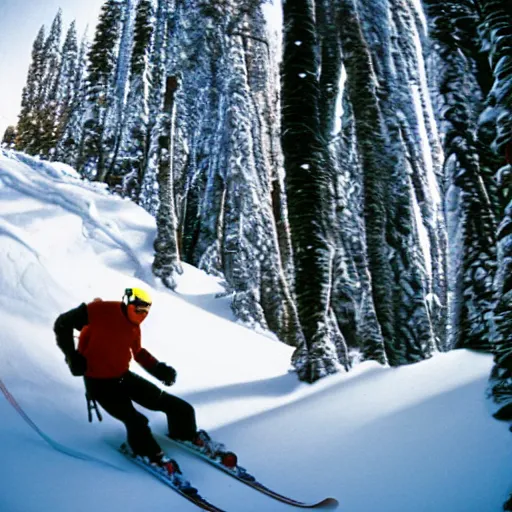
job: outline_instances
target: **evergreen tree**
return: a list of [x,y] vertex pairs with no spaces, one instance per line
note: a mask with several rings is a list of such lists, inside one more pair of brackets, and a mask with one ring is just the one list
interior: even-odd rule
[[[430,355],[434,349],[444,347],[446,290],[444,285],[445,273],[444,219],[438,184],[439,162],[428,149],[428,142],[439,145],[432,127],[434,120],[431,110],[422,52],[416,41],[421,40],[410,4],[399,0],[379,3],[375,9],[365,4],[342,0],[340,4],[341,40],[347,77],[345,89],[344,117],[350,118],[348,136],[339,147],[349,154],[352,146],[357,152],[351,175],[362,172],[362,180],[353,179],[353,184],[360,193],[362,212],[354,205],[349,210],[350,215],[360,215],[366,236],[354,245],[354,235],[345,236],[344,253],[352,256],[343,267],[352,277],[342,289],[338,318],[349,313],[360,323],[362,311],[369,315],[370,329],[360,329],[369,338],[370,344],[361,343],[358,329],[349,326],[350,342],[359,348],[364,347],[363,358],[372,353],[377,360],[395,365],[418,361]],[[359,292],[349,285],[354,278],[362,280]],[[366,271],[372,276],[369,291],[373,300],[368,300],[367,284]],[[379,327],[372,320],[375,309]],[[366,256],[367,261],[360,261],[361,253]],[[360,301],[363,296],[366,300],[362,309]],[[383,354],[381,340],[385,349]]]
[[[158,141],[160,134],[161,125],[157,122],[162,109],[166,78],[166,57],[169,34],[169,21],[171,17],[169,6],[169,0],[157,0],[157,5],[153,44],[149,58],[148,71],[151,76],[151,85],[148,98],[148,111],[145,161],[141,170],[138,203],[155,216],[159,205],[157,178],[158,170],[157,156],[159,149]],[[178,6],[172,16],[177,17],[180,10]]]
[[335,345],[345,343],[335,321],[330,302],[334,250],[329,229],[328,217],[332,202],[329,175],[327,171],[325,147],[320,137],[318,73],[319,69],[318,48],[313,1],[298,0],[283,4],[284,48],[282,75],[282,143],[286,176],[286,187],[295,272],[295,292],[299,317],[305,340],[305,347],[300,350],[302,355],[295,359],[299,376],[303,380],[311,382],[338,370],[339,366]]
[[264,21],[259,2],[227,2],[222,5],[191,1],[178,5],[170,20],[168,51],[168,69],[182,74],[182,86],[176,95],[177,115],[174,143],[173,179],[180,249],[183,259],[210,273],[224,277],[227,293],[233,294],[232,306],[238,317],[248,324],[268,328],[292,344],[296,344],[297,330],[296,316],[280,258],[276,223],[273,217],[271,184],[274,171],[271,166],[271,145],[276,142],[267,131],[275,104],[266,97],[268,44],[261,25]]
[[54,145],[55,149],[54,158],[57,160],[61,160],[66,156],[63,151],[63,138],[68,124],[72,118],[73,110],[77,106],[75,96],[77,92],[76,87],[76,76],[79,70],[78,65],[78,46],[77,42],[75,22],[73,21],[68,29],[62,49],[62,55],[56,93],[56,100],[58,109],[56,121],[55,134],[56,143]]
[[[427,26],[419,20],[413,4],[403,0],[393,0],[390,5],[391,31],[391,39],[390,43],[395,71],[390,91],[398,109],[392,109],[397,115],[399,132],[402,139],[401,151],[405,156],[405,166],[411,165],[410,180],[411,204],[414,214],[413,222],[416,226],[418,236],[412,251],[417,253],[416,266],[411,272],[416,272],[421,282],[420,286],[424,291],[423,299],[427,308],[434,344],[432,348],[446,350],[447,301],[446,250],[446,224],[442,194],[442,185],[444,181],[442,175],[441,143],[437,130],[436,122],[426,74],[426,69],[421,41],[426,40]],[[411,310],[406,317],[412,318],[415,316]],[[417,297],[417,302],[421,301],[421,297]]]
[[387,155],[387,132],[377,97],[377,78],[372,61],[371,53],[361,28],[362,23],[354,4],[353,0],[341,0],[340,7],[341,30],[340,34],[347,77],[346,83],[347,95],[353,112],[356,143],[362,171],[363,215],[365,229],[368,266],[372,282],[372,294],[377,316],[385,345],[387,358],[391,364],[401,364],[399,341],[396,336],[394,321],[393,284],[394,277],[389,257],[390,249],[387,239],[388,212],[387,205],[389,186],[389,179],[385,172],[384,160]]
[[160,117],[159,122],[161,126],[159,141],[160,148],[158,158],[159,166],[158,173],[159,207],[156,218],[157,222],[157,235],[154,242],[155,258],[152,266],[154,274],[161,279],[164,285],[172,289],[176,287],[175,273],[182,273],[178,249],[176,228],[177,224],[175,210],[173,179],[173,160],[174,154],[173,147],[175,114],[176,110],[175,93],[179,85],[177,77],[171,75],[167,80],[164,101],[164,110]]
[[16,128],[15,126],[9,125],[5,131],[2,140],[2,147],[10,148],[14,148],[15,146],[16,139],[17,135]]
[[[60,135],[56,151],[56,159],[67,163],[75,168],[79,169],[81,165],[81,155],[83,148],[83,126],[85,114],[86,77],[86,57],[88,49],[87,41],[84,34],[77,55],[74,48],[72,28],[70,26],[69,37],[69,52],[63,50],[63,69],[65,65],[66,85],[67,89],[65,106],[61,111],[61,120],[59,128]],[[75,69],[71,68],[73,61],[75,62]]]
[[122,176],[123,181],[121,189],[122,193],[137,200],[140,193],[140,188],[147,164],[149,138],[148,127],[149,107],[148,103],[149,97],[150,80],[149,58],[151,54],[154,17],[152,2],[148,0],[140,0],[137,6],[131,62],[129,91],[125,109],[121,147],[116,165],[118,169],[117,174]]
[[121,20],[120,18],[121,30],[117,54],[115,75],[113,89],[112,93],[113,97],[111,110],[105,120],[104,135],[105,139],[111,141],[113,149],[110,155],[107,163],[108,167],[105,173],[105,179],[112,186],[112,176],[118,167],[118,155],[121,143],[122,135],[124,132],[126,98],[129,87],[129,74],[131,66],[131,55],[133,47],[134,24],[135,8],[135,0],[121,0]]
[[[482,111],[482,89],[475,75],[476,66],[469,51],[474,34],[466,29],[469,20],[476,15],[474,2],[449,2],[429,1],[429,13],[433,28],[433,34],[442,65],[439,83],[442,118],[444,129],[445,172],[447,183],[447,202],[451,263],[449,273],[453,278],[450,288],[453,299],[451,305],[451,346],[491,350],[491,318],[495,303],[493,284],[496,268],[495,209],[490,198],[492,194],[486,184],[480,164],[479,145],[476,139],[478,116]],[[475,26],[473,21],[468,27]]]
[[113,109],[116,101],[115,90],[115,83],[119,42],[121,36],[122,0],[107,0],[103,6],[96,29],[94,40],[89,51],[87,76],[86,103],[83,150],[81,157],[80,170],[84,175],[98,181],[106,181],[115,147],[115,137],[111,130],[106,130],[115,124],[112,118]]
[[342,132],[335,142],[335,168],[334,181],[336,228],[336,251],[334,263],[332,302],[337,321],[344,336],[350,353],[350,361],[375,360],[383,364],[387,363],[382,333],[377,317],[372,294],[372,286],[366,253],[366,238],[364,233],[363,191],[362,171],[357,153],[357,144],[352,111],[349,101],[345,101],[343,112]]
[[495,365],[492,372],[490,384],[493,398],[500,409],[495,415],[500,419],[512,420],[512,198],[510,182],[512,159],[512,58],[510,54],[510,48],[512,44],[512,11],[509,3],[501,0],[482,0],[483,20],[481,28],[483,48],[488,51],[489,60],[492,71],[493,83],[487,99],[488,110],[486,120],[493,128],[494,138],[492,146],[496,153],[506,155],[496,175],[502,197],[506,205],[497,230],[497,255],[498,265],[495,282],[498,300],[494,313],[494,325],[493,340],[495,344]]
[[[254,247],[262,263],[262,271],[260,283],[260,302],[269,329],[278,335],[280,339],[296,347],[303,341],[295,303],[291,295],[293,280],[293,263],[291,249],[290,229],[287,220],[287,207],[284,184],[283,159],[280,144],[280,119],[278,110],[279,88],[279,76],[275,53],[279,48],[269,32],[261,1],[248,0],[240,5],[240,16],[233,28],[227,30],[234,36],[239,34],[242,38],[245,69],[244,78],[247,82],[247,109],[250,114],[254,164],[260,197],[260,204],[265,205],[261,210],[259,219],[252,215],[255,224],[261,224],[261,237],[265,242]],[[266,253],[260,250],[261,245],[266,248]]]
[[284,340],[297,344],[296,319],[288,288],[282,270],[277,239],[277,233],[273,217],[267,167],[257,142],[254,126],[258,115],[250,87],[242,35],[232,35],[226,61],[229,72],[226,93],[226,120],[230,135],[227,145],[226,168],[224,175],[225,191],[224,195],[221,252],[223,273],[234,294],[232,307],[237,317],[247,324],[273,330]]
[[40,129],[40,135],[38,143],[38,153],[45,158],[51,158],[54,152],[57,143],[58,137],[59,98],[58,96],[60,88],[59,82],[60,78],[61,50],[62,20],[62,12],[60,8],[53,22],[43,48],[43,56],[44,66],[42,86],[42,103],[38,113]]
[[45,29],[44,24],[39,31],[32,48],[32,60],[28,70],[27,81],[22,93],[21,108],[17,128],[18,134],[16,142],[16,148],[31,154],[36,154],[38,148],[38,144],[40,133],[40,119],[38,114],[43,103],[43,83],[45,66],[44,57]]
[[[381,14],[375,13],[376,36],[369,39],[374,62],[379,58],[379,65],[375,67],[379,85],[377,95],[388,141],[384,150],[381,166],[386,176],[388,189],[386,236],[390,251],[389,260],[393,274],[393,329],[396,343],[388,345],[390,363],[395,365],[418,361],[430,356],[436,346],[432,321],[432,305],[446,303],[443,295],[435,296],[431,285],[433,278],[443,279],[445,275],[438,273],[434,277],[432,263],[440,256],[431,247],[439,247],[438,234],[433,221],[434,215],[441,215],[440,199],[434,169],[426,166],[425,142],[420,134],[424,131],[422,101],[430,101],[420,96],[420,51],[414,46],[415,30],[407,3],[402,0],[391,0]],[[432,194],[437,194],[437,208],[433,206]],[[422,234],[424,242],[420,244]],[[444,338],[444,332],[439,334]]]

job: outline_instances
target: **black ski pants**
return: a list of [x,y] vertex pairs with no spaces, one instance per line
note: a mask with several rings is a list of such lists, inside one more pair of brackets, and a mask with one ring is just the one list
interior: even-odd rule
[[182,399],[165,392],[149,381],[132,372],[128,372],[121,377],[113,379],[100,379],[85,377],[85,383],[88,397],[97,401],[106,412],[115,418],[123,422],[126,428],[128,442],[134,453],[152,458],[162,450],[154,438],[149,427],[148,418],[134,408],[133,402],[153,411],[163,411],[167,416],[169,437],[181,440],[192,440],[197,430],[194,409],[189,403]]

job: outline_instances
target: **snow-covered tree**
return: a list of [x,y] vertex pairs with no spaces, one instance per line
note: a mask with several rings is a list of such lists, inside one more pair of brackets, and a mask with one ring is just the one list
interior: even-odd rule
[[148,92],[147,146],[144,165],[141,170],[138,203],[155,216],[159,206],[157,176],[158,172],[158,166],[157,157],[159,149],[159,140],[161,126],[158,122],[160,112],[162,111],[167,72],[167,52],[170,21],[179,15],[170,8],[170,0],[157,0],[156,17],[154,24],[153,44],[149,58],[148,71],[151,75],[151,86]]
[[334,142],[335,171],[333,178],[333,184],[335,199],[335,216],[336,224],[335,231],[336,251],[334,259],[332,302],[338,324],[347,344],[350,361],[355,361],[373,359],[383,364],[387,362],[382,333],[377,317],[372,292],[372,283],[368,264],[364,223],[363,198],[363,174],[357,151],[357,142],[351,105],[345,97],[341,132]]
[[428,84],[427,69],[421,42],[426,40],[428,32],[426,23],[422,19],[423,12],[417,10],[417,5],[407,0],[391,0],[389,9],[390,27],[390,48],[395,71],[394,78],[389,88],[391,112],[395,112],[400,142],[398,148],[405,156],[404,169],[409,168],[408,188],[410,193],[410,207],[413,216],[412,223],[416,239],[411,249],[412,255],[404,258],[415,260],[410,271],[415,277],[422,291],[415,295],[416,306],[409,306],[407,299],[404,303],[409,329],[415,330],[414,321],[421,325],[417,316],[411,309],[426,308],[422,314],[424,321],[431,324],[424,336],[432,339],[430,349],[446,350],[447,301],[446,248],[446,224],[442,192],[442,149]]
[[62,49],[62,54],[56,92],[57,113],[55,131],[55,141],[53,145],[54,152],[53,158],[57,160],[61,160],[66,156],[63,150],[63,139],[68,125],[72,117],[74,108],[77,106],[75,95],[77,93],[76,84],[77,73],[79,72],[78,61],[78,48],[75,23],[73,20],[68,30]]
[[[317,30],[315,24],[314,2],[305,0],[283,3],[283,41],[284,49],[282,73],[282,144],[286,177],[286,188],[293,254],[295,277],[294,289],[297,303],[298,314],[305,340],[305,347],[301,348],[302,355],[294,359],[300,379],[311,382],[336,371],[340,368],[338,354],[345,355],[346,345],[334,317],[330,302],[334,250],[329,218],[333,200],[330,185],[325,144],[321,137],[319,85],[318,81],[319,65]],[[336,345],[344,346],[344,350],[336,352]],[[343,365],[348,362],[342,359]]]
[[500,409],[496,416],[502,419],[512,419],[512,195],[511,191],[512,159],[512,59],[510,51],[512,47],[512,13],[509,2],[497,0],[485,0],[481,2],[483,19],[481,26],[482,43],[483,49],[487,51],[494,81],[486,101],[487,109],[481,121],[491,125],[494,136],[492,147],[497,154],[506,156],[495,176],[505,205],[497,230],[497,261],[498,265],[495,283],[498,301],[494,313],[494,325],[493,340],[495,344],[495,364],[491,377],[491,389],[493,397]]
[[40,133],[38,147],[38,153],[45,158],[50,158],[53,154],[58,138],[59,98],[58,96],[60,88],[59,84],[60,78],[61,50],[62,20],[62,12],[60,8],[57,14],[53,21],[43,49],[43,57],[44,67],[42,83],[42,103],[38,115],[40,118]]
[[226,2],[220,10],[220,3],[191,2],[177,6],[172,18],[168,49],[168,69],[182,75],[182,85],[176,95],[177,105],[174,144],[174,182],[180,249],[183,259],[209,272],[224,277],[228,294],[233,293],[233,309],[245,323],[271,329],[283,339],[294,343],[294,309],[280,257],[276,223],[273,217],[271,184],[278,171],[272,167],[272,145],[279,141],[269,134],[272,113],[276,116],[274,99],[267,98],[268,66],[268,46],[259,2]]
[[10,148],[14,148],[15,146],[16,138],[17,134],[15,126],[9,125],[6,129],[3,135],[1,145],[2,143],[2,147]]
[[273,330],[283,339],[290,341],[287,337],[293,330],[294,312],[289,290],[282,271],[275,222],[273,218],[268,167],[265,163],[261,148],[256,147],[262,140],[255,136],[255,126],[258,115],[250,87],[244,51],[244,37],[241,33],[230,38],[226,62],[229,72],[225,90],[226,120],[230,135],[226,143],[226,163],[223,175],[224,194],[222,222],[221,253],[223,273],[230,288],[234,292],[232,307],[237,317],[247,324]]
[[43,102],[43,81],[45,69],[44,55],[45,33],[44,24],[39,31],[32,48],[32,59],[29,67],[26,84],[23,88],[20,113],[17,127],[18,133],[16,143],[16,148],[31,154],[36,154],[39,146],[40,124],[39,112]]
[[438,85],[441,94],[439,106],[444,140],[446,192],[446,207],[448,214],[450,291],[452,298],[450,306],[450,346],[489,350],[491,346],[491,320],[495,302],[493,283],[496,267],[496,222],[491,190],[487,185],[481,165],[480,146],[477,139],[478,117],[483,109],[483,91],[476,71],[483,66],[475,63],[475,55],[471,55],[472,41],[477,35],[475,18],[478,14],[474,2],[442,2],[430,0],[428,11],[432,26],[432,32],[435,42],[435,49],[439,56]]
[[112,93],[113,97],[111,109],[105,120],[104,131],[104,135],[105,139],[111,141],[113,149],[110,155],[108,166],[105,177],[106,181],[112,186],[111,178],[118,166],[118,155],[124,130],[126,98],[129,87],[129,76],[131,65],[131,56],[133,45],[135,6],[136,0],[122,0],[120,25],[122,26],[119,40],[119,44],[117,54],[115,75],[113,89]]
[[389,188],[389,177],[386,173],[384,155],[388,156],[387,145],[387,129],[378,101],[377,91],[378,83],[370,49],[362,31],[362,21],[352,0],[340,1],[341,39],[347,78],[346,82],[347,96],[353,110],[355,136],[362,173],[363,209],[368,266],[372,282],[372,296],[385,345],[387,357],[392,364],[400,364],[399,343],[394,323],[393,283],[394,278],[389,256],[390,250],[387,239],[388,211],[387,204]]
[[96,29],[94,39],[89,51],[88,60],[86,95],[86,111],[84,123],[84,139],[80,170],[85,176],[100,181],[105,181],[109,173],[116,145],[115,132],[110,129],[115,125],[116,118],[113,114],[116,101],[115,91],[117,62],[122,26],[123,0],[107,0],[103,6]]
[[151,83],[150,57],[152,49],[154,22],[154,12],[152,2],[148,0],[140,0],[137,6],[131,60],[129,91],[124,112],[124,116],[119,154],[115,165],[116,169],[116,176],[122,178],[121,193],[137,200],[140,193],[140,188],[147,164],[149,144],[149,98]]
[[175,94],[179,84],[177,77],[169,76],[166,81],[166,87],[164,99],[164,108],[159,120],[160,130],[158,159],[158,176],[159,206],[156,217],[157,223],[157,235],[154,242],[155,258],[152,267],[154,274],[161,279],[165,286],[174,289],[176,285],[175,274],[182,272],[177,241],[177,223],[175,209],[173,178],[173,146],[175,126],[175,115],[176,111]]
[[[81,156],[83,148],[84,132],[83,126],[86,108],[85,105],[86,85],[85,80],[87,63],[86,58],[88,50],[88,44],[84,34],[77,55],[75,55],[74,45],[71,41],[69,54],[63,50],[63,68],[66,67],[65,75],[70,82],[65,85],[69,88],[65,97],[68,99],[61,111],[61,116],[60,134],[56,149],[55,158],[79,169],[81,165]],[[71,64],[75,60],[75,70],[71,69]],[[70,39],[74,40],[71,34]]]

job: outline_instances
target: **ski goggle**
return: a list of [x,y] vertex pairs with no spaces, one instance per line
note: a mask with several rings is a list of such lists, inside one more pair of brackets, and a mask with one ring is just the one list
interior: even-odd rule
[[151,307],[151,303],[146,302],[138,298],[134,298],[134,299],[130,301],[128,305],[132,305],[135,307],[135,311],[138,313],[149,313],[150,307]]
[[[149,308],[151,307],[151,303],[150,298],[148,293],[136,288],[125,288],[125,294],[123,299],[127,305],[133,304],[137,312],[149,312]],[[146,299],[146,300],[141,299],[141,294]]]

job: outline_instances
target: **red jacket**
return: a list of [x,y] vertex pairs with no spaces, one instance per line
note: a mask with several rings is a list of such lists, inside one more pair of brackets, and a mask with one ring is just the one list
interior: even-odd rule
[[79,339],[78,350],[87,360],[87,367],[86,376],[94,378],[118,378],[128,371],[132,357],[147,370],[152,369],[158,362],[149,352],[141,347],[141,336],[140,327],[130,322],[123,311],[123,304],[119,302],[111,302],[95,301],[87,305],[88,323],[82,328]]

